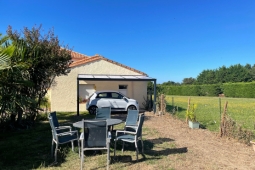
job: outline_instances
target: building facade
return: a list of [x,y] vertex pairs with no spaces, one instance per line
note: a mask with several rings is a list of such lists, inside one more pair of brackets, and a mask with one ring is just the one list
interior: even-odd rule
[[[78,74],[106,75],[136,75],[147,76],[147,74],[119,63],[113,61],[101,56],[97,55],[91,57],[87,56],[74,52],[72,52],[72,57],[74,62],[70,66],[70,71],[68,75],[56,77],[54,82],[51,87],[49,95],[51,103],[51,111],[58,111],[75,112],[77,109],[77,78]],[[113,90],[118,91],[126,95],[127,97],[135,99],[139,102],[140,109],[143,108],[143,104],[147,96],[147,85],[148,81],[79,81],[79,102],[80,100],[79,109],[81,111],[86,111],[85,103],[88,98],[94,91],[107,90]]]

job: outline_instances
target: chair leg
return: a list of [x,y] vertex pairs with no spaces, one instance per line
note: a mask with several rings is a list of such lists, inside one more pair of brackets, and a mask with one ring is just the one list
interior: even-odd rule
[[124,145],[125,143],[126,142],[122,141],[122,154],[124,150]]
[[117,140],[115,138],[114,150],[114,158],[115,158],[116,146],[116,142]]
[[139,150],[138,151],[137,141],[135,142],[136,154],[136,160],[138,160],[138,156]]
[[56,144],[55,153],[55,162],[57,162],[57,156],[58,144]]
[[72,151],[74,151],[74,145],[73,140],[71,143],[72,147]]
[[53,157],[53,151],[54,145],[54,141],[52,140],[51,153],[51,157]]
[[141,139],[142,151],[143,154],[144,152],[143,140]]
[[110,157],[110,152],[109,147],[108,145],[107,154],[107,170],[109,169]]
[[81,153],[80,148],[81,150],[80,145],[80,144],[79,140],[77,140],[79,153],[79,159],[81,157]]
[[83,169],[84,156],[84,152],[85,151],[81,150],[81,170]]

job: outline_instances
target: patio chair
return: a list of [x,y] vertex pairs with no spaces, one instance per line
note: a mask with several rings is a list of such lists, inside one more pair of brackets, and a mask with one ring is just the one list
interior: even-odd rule
[[[134,110],[128,109],[127,115],[125,123],[124,130],[130,131],[134,131],[132,132],[136,131],[136,129],[138,126],[138,120],[139,112],[138,110]],[[111,129],[111,134],[113,138],[115,138],[116,132],[118,130],[115,130]]]
[[[50,115],[48,116],[50,124],[52,131],[52,142],[51,153],[52,157],[53,155],[54,142],[56,144],[55,153],[55,162],[57,162],[57,155],[58,145],[67,143],[71,142],[72,146],[72,151],[74,151],[74,148],[73,141],[77,141],[78,145],[78,148],[80,148],[79,144],[79,139],[78,132],[77,130],[73,131],[61,132],[62,133],[57,132],[57,130],[54,124],[54,120],[52,116]],[[79,150],[79,156],[80,154],[80,149]]]
[[97,108],[96,111],[96,119],[106,119],[111,118],[111,108],[109,107],[100,107],[102,108]]
[[142,115],[139,115],[138,127],[135,130],[135,132],[131,131],[123,130],[124,131],[117,130],[116,133],[115,143],[114,150],[114,156],[115,158],[116,146],[116,142],[119,140],[123,141],[122,142],[122,154],[124,150],[124,146],[125,142],[133,143],[135,144],[136,152],[136,158],[138,161],[138,152],[139,154],[138,146],[138,142],[140,139],[142,146],[142,154],[144,151],[143,147],[142,134],[142,128],[144,120],[144,114],[140,114]]
[[108,136],[108,132],[107,121],[105,120],[83,120],[83,133],[82,133],[80,138],[81,142],[81,170],[82,170],[83,166],[84,158],[84,151],[89,150],[107,150],[107,169],[109,169],[110,155],[110,146],[109,148],[110,139]]
[[51,116],[53,123],[54,127],[55,127],[57,132],[60,133],[68,130],[71,131],[72,131],[72,130],[71,126],[60,126],[57,118],[56,111],[49,113],[48,117],[49,116]]

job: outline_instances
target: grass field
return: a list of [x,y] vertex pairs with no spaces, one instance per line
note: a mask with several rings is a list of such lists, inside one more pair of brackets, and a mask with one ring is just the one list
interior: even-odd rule
[[[202,127],[208,129],[212,131],[219,131],[220,119],[222,111],[223,113],[225,103],[228,102],[227,109],[227,114],[239,125],[245,129],[248,129],[254,132],[255,116],[255,99],[241,98],[231,98],[223,97],[225,98],[211,97],[205,97],[191,96],[191,104],[197,104],[197,108],[196,113],[197,119],[201,124]],[[179,111],[174,114],[181,119],[185,120],[185,115],[188,103],[188,96],[174,96],[166,95],[167,107],[167,111],[172,113],[172,106],[177,106]]]

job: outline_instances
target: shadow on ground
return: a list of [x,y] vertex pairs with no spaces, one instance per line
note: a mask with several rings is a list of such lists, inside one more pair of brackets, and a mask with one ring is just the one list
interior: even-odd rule
[[[144,152],[145,153],[141,154],[142,149],[141,146],[141,142],[138,143],[139,153],[138,160],[132,160],[132,157],[129,155],[122,155],[125,154],[125,151],[131,151],[136,152],[136,150],[134,144],[125,143],[124,147],[124,151],[123,154],[119,155],[117,153],[115,158],[113,157],[111,158],[112,162],[112,163],[119,162],[124,162],[122,163],[128,162],[133,164],[134,163],[143,162],[141,161],[151,160],[156,159],[154,160],[161,159],[161,156],[166,156],[172,154],[179,154],[188,152],[188,151],[187,147],[177,148],[168,148],[156,146],[167,142],[171,142],[175,140],[168,138],[155,138],[157,139],[152,139],[143,141],[144,147]],[[116,150],[121,150],[122,148],[122,143],[117,141]],[[114,146],[112,146],[113,148],[114,150]],[[156,149],[153,148],[157,147],[156,148]],[[142,159],[141,157],[142,154]]]

